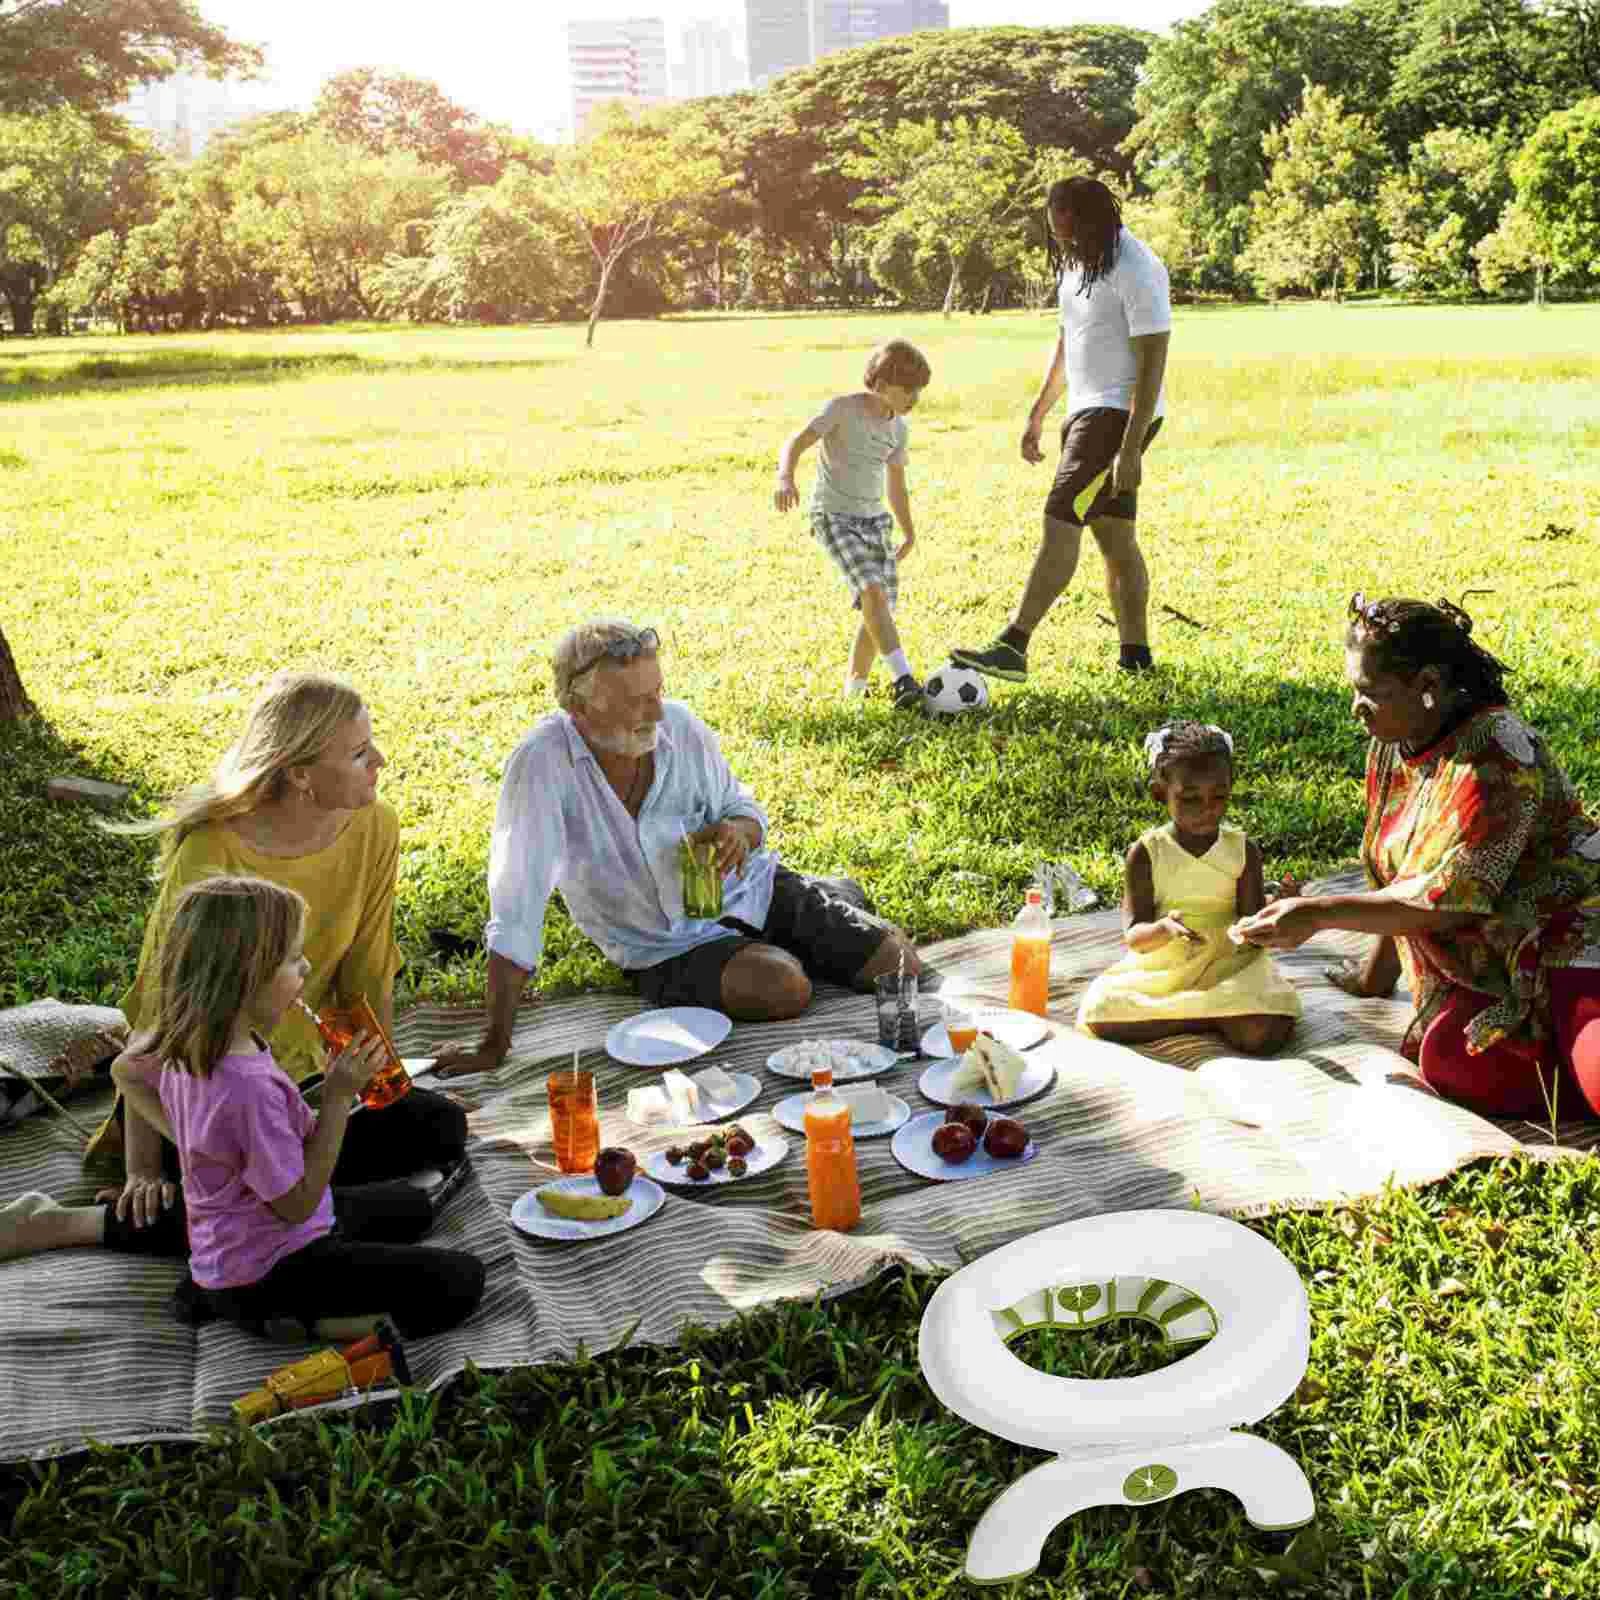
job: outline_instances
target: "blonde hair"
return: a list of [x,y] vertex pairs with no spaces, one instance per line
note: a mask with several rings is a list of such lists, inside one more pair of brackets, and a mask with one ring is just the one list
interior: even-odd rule
[[105,825],[110,831],[134,835],[168,834],[167,853],[175,851],[192,832],[208,823],[247,813],[278,799],[284,792],[289,767],[312,764],[328,746],[338,729],[365,709],[359,693],[345,681],[322,673],[284,671],[270,679],[251,708],[241,735],[222,757],[210,777],[175,796],[166,815],[152,821]]
[[884,384],[894,384],[919,389],[927,385],[931,377],[931,368],[925,356],[910,341],[894,338],[876,349],[869,358],[864,371],[864,387],[874,390]]
[[[659,643],[654,629],[641,627],[619,618],[600,618],[578,625],[568,630],[557,643],[552,660],[555,698],[561,709],[570,712],[586,701],[587,695],[575,687],[577,680],[582,678],[594,667],[609,659],[622,663],[630,658],[625,649],[613,657],[611,646],[634,647],[634,655],[656,655]],[[643,643],[647,634],[652,642]]]
[[202,1078],[208,1077],[226,1052],[240,1017],[289,956],[302,930],[306,904],[299,894],[260,878],[217,876],[194,883],[179,896],[161,945],[159,998],[154,1038],[148,1050],[165,1064]]

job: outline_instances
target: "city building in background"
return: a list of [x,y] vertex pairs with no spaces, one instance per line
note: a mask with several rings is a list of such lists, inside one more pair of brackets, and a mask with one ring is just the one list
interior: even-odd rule
[[248,84],[214,80],[201,74],[179,73],[165,79],[138,87],[117,110],[129,122],[146,133],[158,148],[178,161],[195,160],[214,136],[251,118],[281,107],[282,101],[273,99],[270,86],[254,80]]
[[813,0],[746,0],[747,45],[750,81],[753,87],[763,87],[781,73],[807,64],[813,59],[811,45]]
[[699,20],[686,24],[681,35],[681,58],[672,66],[673,92],[677,98],[695,99],[737,91],[749,86],[748,66],[740,48],[743,42],[730,24],[721,21]]
[[636,18],[608,21],[568,23],[568,55],[572,89],[573,132],[581,140],[596,109],[603,104],[619,100],[634,107],[664,101],[668,94],[668,84],[665,24],[661,18]]
[[949,29],[949,0],[811,0],[811,60],[820,60],[825,56],[872,42],[927,29]]

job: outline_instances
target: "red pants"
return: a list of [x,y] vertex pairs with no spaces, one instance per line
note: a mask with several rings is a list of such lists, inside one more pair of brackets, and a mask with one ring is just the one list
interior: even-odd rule
[[1528,1042],[1504,1040],[1478,1055],[1467,1053],[1465,1031],[1467,1024],[1494,1001],[1472,990],[1458,988],[1424,1031],[1418,1063],[1422,1077],[1433,1089],[1481,1114],[1546,1119],[1549,1115],[1547,1095],[1553,1096],[1557,1116],[1600,1116],[1600,968],[1561,968],[1549,972],[1553,1037],[1543,1051]]

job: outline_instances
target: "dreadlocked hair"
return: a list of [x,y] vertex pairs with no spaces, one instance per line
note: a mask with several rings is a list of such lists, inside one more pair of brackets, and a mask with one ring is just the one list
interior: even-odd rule
[[[1076,294],[1085,295],[1115,268],[1122,224],[1120,205],[1112,191],[1097,179],[1083,176],[1055,181],[1049,189],[1046,202],[1046,249],[1051,271],[1057,282],[1071,266],[1081,270]],[[1057,241],[1047,213],[1053,208],[1070,212],[1080,234],[1074,241],[1070,256]]]
[[1231,772],[1234,763],[1233,749],[1226,734],[1219,728],[1192,720],[1182,720],[1171,723],[1149,736],[1146,747],[1151,747],[1150,782],[1166,783],[1173,768],[1181,765],[1216,761],[1226,763]]
[[1347,648],[1370,647],[1377,670],[1409,680],[1426,666],[1444,670],[1448,688],[1461,698],[1463,710],[1505,703],[1504,679],[1512,670],[1471,639],[1473,620],[1464,609],[1443,598],[1435,606],[1415,599],[1389,598],[1367,603],[1360,594],[1351,601],[1352,616],[1347,632]]

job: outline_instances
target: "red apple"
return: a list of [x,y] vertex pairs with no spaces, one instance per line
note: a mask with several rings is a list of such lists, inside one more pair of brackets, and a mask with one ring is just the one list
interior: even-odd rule
[[632,1182],[637,1166],[636,1158],[629,1149],[616,1147],[608,1147],[599,1151],[595,1161],[594,1174],[602,1193],[611,1196],[618,1196],[625,1192]]
[[999,1117],[989,1122],[984,1141],[984,1148],[989,1155],[998,1158],[1016,1158],[1022,1155],[1028,1143],[1028,1135],[1024,1125],[1014,1119]]
[[935,1129],[932,1136],[932,1150],[949,1164],[959,1164],[969,1160],[976,1151],[977,1141],[971,1129],[959,1122],[945,1122]]

